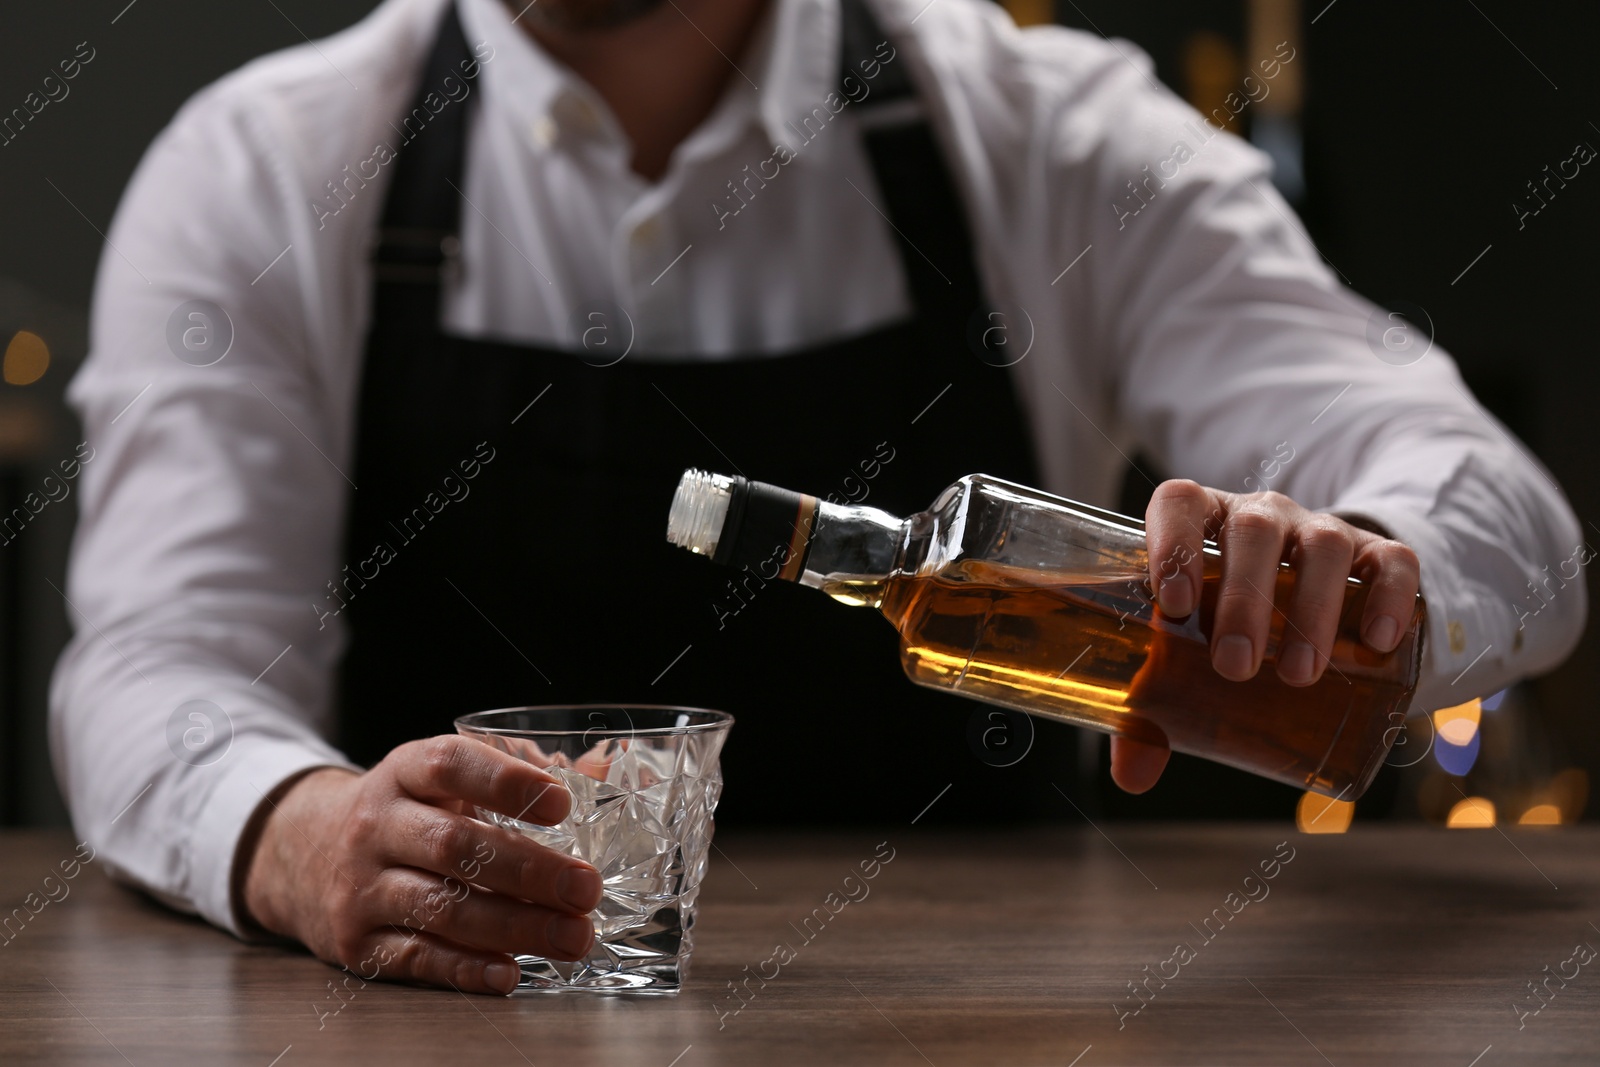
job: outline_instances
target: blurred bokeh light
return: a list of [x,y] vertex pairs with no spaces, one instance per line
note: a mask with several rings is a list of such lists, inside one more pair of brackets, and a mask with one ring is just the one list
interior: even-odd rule
[[1432,714],[1435,737],[1434,757],[1440,767],[1455,776],[1465,776],[1471,771],[1478,757],[1481,745],[1479,729],[1483,708],[1477,698],[1462,704],[1436,710]]
[[1481,797],[1467,797],[1454,805],[1447,816],[1446,825],[1450,828],[1480,828],[1493,827],[1496,822],[1496,813],[1494,804],[1488,799]]
[[1433,711],[1434,726],[1440,738],[1450,744],[1459,747],[1465,747],[1472,739],[1476,733],[1481,719],[1482,704],[1477,698],[1462,704]]
[[40,379],[47,371],[50,361],[49,347],[39,335],[26,330],[19,330],[10,340],[3,357],[3,377],[5,382],[14,385],[28,385]]
[[1518,820],[1519,825],[1530,826],[1559,825],[1563,822],[1560,808],[1553,804],[1546,803],[1535,805],[1526,810]]
[[1347,831],[1353,819],[1355,806],[1353,802],[1338,800],[1307,791],[1301,796],[1296,809],[1296,825],[1301,832],[1319,834],[1342,833]]

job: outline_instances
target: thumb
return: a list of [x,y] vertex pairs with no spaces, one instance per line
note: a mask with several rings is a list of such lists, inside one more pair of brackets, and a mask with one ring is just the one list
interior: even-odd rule
[[1113,736],[1111,740],[1110,768],[1113,781],[1124,791],[1134,794],[1144,793],[1154,786],[1163,772],[1170,756],[1170,749],[1164,745],[1156,745],[1120,736]]

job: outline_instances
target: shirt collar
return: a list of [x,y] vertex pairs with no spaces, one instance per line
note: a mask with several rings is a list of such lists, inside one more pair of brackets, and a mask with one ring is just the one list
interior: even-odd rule
[[810,115],[815,108],[824,107],[827,94],[838,91],[837,74],[841,18],[838,0],[775,0],[761,40],[751,54],[760,57],[764,81],[757,79],[763,90],[758,95],[758,115],[769,139],[775,143],[791,144],[796,136],[788,125]]
[[[735,133],[758,122],[770,142],[788,144],[796,138],[789,124],[813,113],[835,87],[840,27],[839,0],[770,0],[769,9],[721,100],[706,121],[685,143],[700,141],[704,132]],[[463,28],[470,42],[485,41],[493,50],[492,59],[482,65],[486,87],[535,138],[553,141],[557,118],[575,108],[606,116],[612,121],[597,93],[584,81],[546,53],[515,21],[515,17],[502,0],[459,0]]]
[[458,8],[467,40],[474,44],[483,41],[492,49],[492,58],[482,64],[484,89],[494,98],[496,108],[504,107],[521,129],[532,134],[535,143],[547,147],[554,135],[540,138],[537,131],[554,128],[552,114],[564,100],[595,94],[581,79],[545,53],[514,20],[515,16],[501,0],[459,0]]

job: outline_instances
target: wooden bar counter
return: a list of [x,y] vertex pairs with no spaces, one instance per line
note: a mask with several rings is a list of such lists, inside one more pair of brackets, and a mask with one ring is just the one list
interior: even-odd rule
[[1600,1064],[1600,828],[1444,830],[1358,825],[1348,834],[1307,836],[1277,825],[1109,825],[962,834],[903,825],[874,832],[721,836],[702,896],[692,976],[675,998],[536,993],[503,999],[359,981],[294,950],[246,944],[112,884],[91,861],[68,883],[58,873],[77,846],[65,833],[11,832],[0,835],[0,914],[11,917],[0,943],[0,1063],[168,1064],[609,1065],[624,1067],[815,1064],[1000,1065],[1413,1065]]

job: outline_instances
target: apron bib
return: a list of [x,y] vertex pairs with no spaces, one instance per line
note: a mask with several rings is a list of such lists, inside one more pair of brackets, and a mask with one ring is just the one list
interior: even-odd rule
[[[905,822],[951,785],[927,821],[1027,817],[1063,809],[1050,779],[1072,791],[1073,731],[916,687],[900,673],[896,633],[881,616],[781,581],[730,585],[739,575],[673,548],[664,538],[667,509],[682,469],[694,465],[906,515],[926,507],[955,477],[978,470],[1032,485],[1038,481],[1027,425],[1009,373],[974,356],[967,335],[985,309],[963,207],[927,121],[871,124],[870,111],[915,96],[902,64],[887,64],[856,113],[916,309],[912,318],[851,339],[788,352],[710,361],[628,358],[600,367],[594,353],[473,340],[444,334],[439,323],[441,288],[455,264],[468,106],[447,107],[395,161],[374,258],[373,312],[359,401],[354,482],[347,522],[345,608],[351,639],[340,675],[342,747],[356,760],[371,764],[400,742],[452,730],[452,718],[467,712],[526,704],[618,702],[698,705],[730,711],[738,718],[723,760],[728,798],[720,822]],[[844,0],[841,71],[855,71],[884,38],[862,0]],[[433,86],[470,54],[453,6],[445,17],[421,84]],[[1020,752],[1034,732],[1029,755],[1006,767],[1005,743]]]

